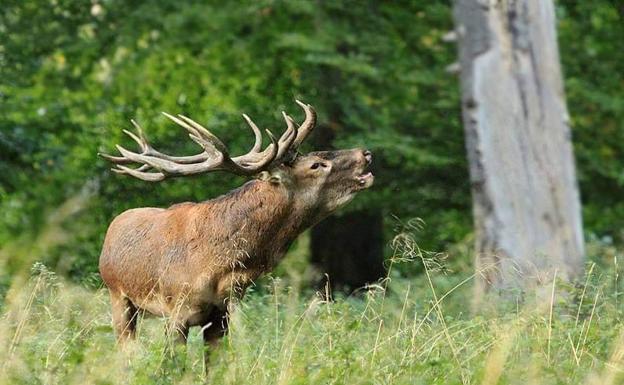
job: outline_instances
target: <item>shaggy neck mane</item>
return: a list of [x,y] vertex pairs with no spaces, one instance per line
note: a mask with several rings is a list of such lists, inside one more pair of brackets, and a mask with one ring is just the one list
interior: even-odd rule
[[[211,239],[205,239],[210,243],[226,242],[234,245],[233,249],[244,250],[246,253],[234,253],[237,260],[249,258],[265,266],[274,265],[284,254],[289,246],[297,236],[309,223],[310,210],[296,203],[293,193],[281,185],[275,185],[265,181],[254,180],[220,197],[200,203],[201,223],[196,224],[200,226],[210,223],[211,229],[205,233],[211,234]],[[207,220],[210,216],[215,220]]]

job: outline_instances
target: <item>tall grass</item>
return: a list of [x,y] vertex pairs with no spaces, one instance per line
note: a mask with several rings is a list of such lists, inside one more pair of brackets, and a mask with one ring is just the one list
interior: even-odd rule
[[[117,348],[110,322],[109,300],[105,290],[69,283],[36,262],[27,278],[13,281],[0,311],[0,384],[155,384],[208,382],[214,384],[603,384],[615,384],[624,382],[624,331],[621,327],[617,264],[589,264],[584,282],[576,288],[553,279],[548,302],[503,303],[495,312],[473,316],[470,311],[473,273],[469,271],[445,272],[441,256],[419,250],[410,232],[403,232],[393,242],[396,257],[390,260],[390,277],[359,296],[337,298],[331,303],[319,294],[293,287],[288,279],[266,278],[251,288],[232,316],[230,333],[212,354],[208,374],[204,374],[202,354],[203,345],[198,329],[191,332],[186,354],[173,355],[164,332],[165,322],[157,319],[140,319],[137,341],[122,349]],[[403,263],[421,263],[424,269],[422,276],[403,278],[396,266]]]

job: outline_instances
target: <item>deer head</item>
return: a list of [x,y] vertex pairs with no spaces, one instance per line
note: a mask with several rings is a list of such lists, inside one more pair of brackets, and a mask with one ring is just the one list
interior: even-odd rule
[[[297,100],[296,103],[304,109],[305,120],[298,126],[287,113],[282,112],[287,128],[278,140],[269,130],[265,130],[270,140],[270,144],[262,150],[263,137],[260,128],[244,113],[243,117],[254,133],[255,143],[247,154],[231,157],[227,148],[215,135],[195,121],[183,115],[174,116],[162,113],[168,118],[189,132],[189,137],[203,149],[201,153],[190,156],[171,156],[154,149],[147,140],[140,126],[132,120],[138,134],[123,130],[139,145],[141,152],[133,152],[119,145],[116,146],[121,156],[98,154],[115,164],[114,172],[131,176],[143,180],[153,182],[160,181],[170,177],[176,177],[206,173],[220,170],[244,176],[250,176],[287,189],[290,193],[299,198],[300,204],[307,210],[315,210],[317,214],[311,222],[315,222],[351,200],[356,192],[371,186],[374,178],[371,172],[366,170],[372,159],[371,151],[359,149],[313,152],[306,155],[299,154],[298,148],[316,125],[316,113],[312,107]],[[125,166],[132,163],[141,165],[136,168]]]

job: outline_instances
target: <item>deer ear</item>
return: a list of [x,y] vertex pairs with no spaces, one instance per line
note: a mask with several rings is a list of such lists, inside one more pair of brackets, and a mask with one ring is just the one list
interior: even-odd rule
[[257,174],[256,178],[260,180],[267,181],[271,176],[271,174],[267,171],[263,171],[258,174]]
[[257,179],[270,182],[270,183],[274,184],[278,184],[282,182],[282,177],[278,174],[272,174],[268,171],[263,171],[257,175]]
[[273,184],[280,184],[282,180],[281,176],[277,174],[273,175],[272,174],[268,180],[268,181]]

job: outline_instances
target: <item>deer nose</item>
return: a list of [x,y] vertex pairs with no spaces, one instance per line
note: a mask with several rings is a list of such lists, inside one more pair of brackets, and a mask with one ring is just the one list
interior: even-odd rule
[[372,152],[368,150],[363,150],[363,154],[365,159],[366,159],[367,164],[370,164],[372,161]]

